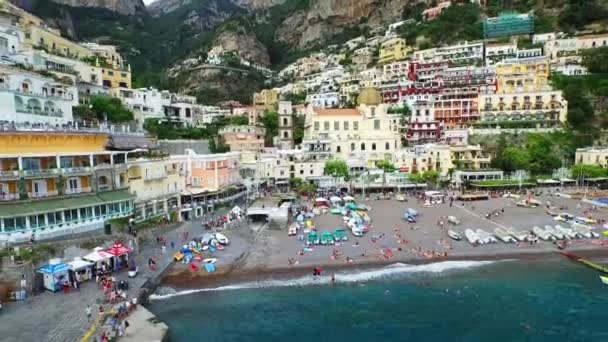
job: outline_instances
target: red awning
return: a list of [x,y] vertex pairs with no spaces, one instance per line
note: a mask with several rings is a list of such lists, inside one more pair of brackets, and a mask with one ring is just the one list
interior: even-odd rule
[[399,170],[401,172],[409,172],[409,167],[400,167]]
[[105,251],[110,254],[114,256],[119,256],[127,254],[131,252],[132,251],[129,247],[123,246],[123,245],[120,241],[116,241],[111,248],[106,249]]

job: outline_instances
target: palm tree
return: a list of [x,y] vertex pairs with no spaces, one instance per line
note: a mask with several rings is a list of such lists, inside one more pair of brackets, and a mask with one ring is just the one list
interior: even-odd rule
[[382,170],[383,171],[382,178],[382,191],[383,195],[385,193],[386,173],[389,172],[393,172],[395,171],[395,167],[393,163],[391,161],[387,160],[381,160],[376,163],[377,168]]

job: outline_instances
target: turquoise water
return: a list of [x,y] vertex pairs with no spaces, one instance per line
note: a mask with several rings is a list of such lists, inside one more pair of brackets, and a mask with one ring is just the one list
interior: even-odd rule
[[565,261],[549,263],[510,261],[490,264],[471,262],[450,262],[417,267],[405,265],[377,270],[337,275],[337,284],[331,285],[326,277],[317,280],[307,277],[292,281],[242,284],[224,289],[193,293],[152,300],[149,309],[170,326],[171,342],[194,341],[381,341],[608,341],[608,286],[601,284],[596,272]]

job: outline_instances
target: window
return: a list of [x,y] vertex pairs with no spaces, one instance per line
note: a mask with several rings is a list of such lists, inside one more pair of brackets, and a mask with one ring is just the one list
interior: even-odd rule
[[375,151],[376,149],[376,143],[372,143],[372,150]]
[[374,129],[376,130],[380,130],[380,121],[381,120],[377,119],[375,120],[374,121]]
[[330,129],[330,125],[329,121],[324,121],[324,130],[326,130],[326,131]]
[[351,143],[351,151],[354,151],[355,149],[355,144],[353,143]]
[[49,226],[54,225],[55,225],[55,214],[53,213],[49,213],[48,215],[47,213],[47,218],[48,224]]
[[100,206],[96,206],[94,207],[95,217],[100,217],[101,215],[101,210]]
[[68,181],[68,189],[73,190],[78,189],[78,179],[76,178],[70,178]]
[[127,74],[125,73],[121,73],[121,77],[123,78],[127,78]]
[[334,130],[337,130],[335,131],[339,130],[339,121],[334,121]]
[[288,119],[287,118],[283,118],[283,126],[288,126]]
[[361,151],[365,151],[365,143],[361,143]]
[[338,145],[336,148],[336,152],[339,153],[341,152],[341,146]]
[[353,124],[353,130],[358,131],[359,122],[358,121],[354,121]]
[[348,121],[344,121],[343,124],[343,129],[345,130],[349,130],[349,123]]
[[386,142],[385,145],[385,150],[389,150],[390,149],[390,145],[389,142]]
[[113,76],[114,75],[113,71],[109,70],[108,73],[108,75]]

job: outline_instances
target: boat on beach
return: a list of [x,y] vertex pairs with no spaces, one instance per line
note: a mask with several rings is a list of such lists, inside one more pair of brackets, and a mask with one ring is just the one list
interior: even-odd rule
[[555,231],[561,232],[563,235],[570,239],[574,239],[578,238],[579,235],[574,231],[572,229],[563,227],[559,225],[556,225],[555,227]]
[[469,242],[470,243],[474,245],[477,244],[482,243],[479,238],[477,234],[471,229],[466,229],[465,232],[465,236]]
[[447,232],[448,236],[454,240],[459,241],[462,239],[460,235],[454,231],[452,230],[448,230]]
[[520,231],[512,227],[511,227],[507,229],[506,232],[517,240],[520,241],[525,241],[527,238],[529,233]]
[[608,276],[599,276],[603,284],[604,284],[608,285]]
[[485,243],[493,243],[497,242],[497,239],[489,233],[481,229],[478,229],[477,228],[476,233],[480,240],[481,241]]
[[549,233],[545,231],[541,228],[537,226],[534,226],[532,230],[532,231],[536,236],[542,240],[547,241],[553,240],[556,238],[553,236]]
[[552,226],[548,225],[547,224],[544,228],[545,232],[551,235],[556,239],[560,240],[567,239],[567,237],[563,232],[555,230]]
[[516,242],[516,239],[509,234],[504,229],[500,228],[495,228],[494,231],[495,234],[498,239],[505,243],[512,243]]

